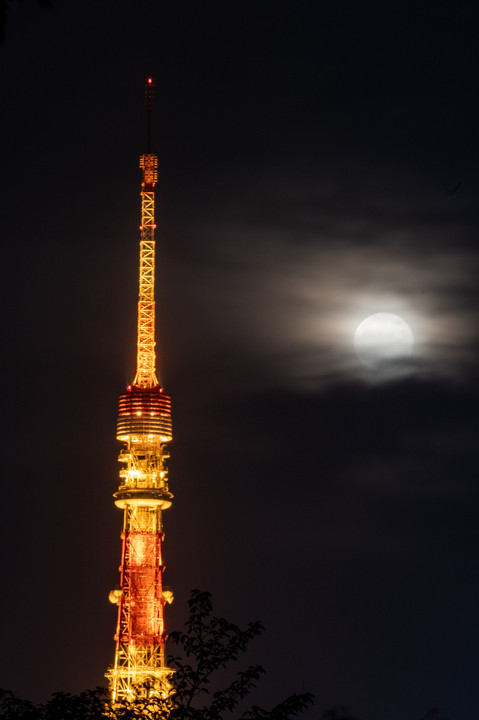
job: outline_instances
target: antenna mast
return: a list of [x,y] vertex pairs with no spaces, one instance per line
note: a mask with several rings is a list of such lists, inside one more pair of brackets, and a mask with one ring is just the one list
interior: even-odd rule
[[146,82],[145,94],[146,98],[147,110],[147,149],[148,155],[151,151],[151,123],[152,107],[154,95],[154,83],[152,78],[148,78]]
[[138,311],[137,356],[137,370],[133,385],[142,388],[150,388],[158,386],[158,380],[156,376],[155,333],[155,302],[154,291],[155,269],[155,242],[154,231],[156,227],[154,214],[155,206],[155,200],[154,187],[157,181],[158,160],[156,155],[150,153],[151,133],[151,115],[154,87],[153,78],[148,78],[146,84],[147,116],[147,141],[148,153],[140,156],[140,167],[143,172],[143,177],[141,193],[141,224],[139,290]]

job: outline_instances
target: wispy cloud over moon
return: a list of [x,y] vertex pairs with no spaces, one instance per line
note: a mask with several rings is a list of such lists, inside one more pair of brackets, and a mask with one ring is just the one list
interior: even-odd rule
[[[290,382],[303,386],[320,386],[358,378],[369,381],[386,379],[362,368],[354,352],[353,339],[355,328],[369,314],[389,311],[400,316],[411,326],[415,340],[414,354],[405,371],[416,375],[460,377],[474,366],[478,338],[475,302],[471,302],[475,291],[477,257],[457,228],[457,250],[451,250],[450,238],[451,228],[436,207],[424,210],[421,218],[411,202],[411,219],[409,223],[391,199],[385,198],[383,218],[371,212],[366,202],[362,209],[349,207],[346,213],[321,207],[294,213],[294,201],[290,197],[288,223],[248,219],[232,222],[226,219],[204,225],[201,231],[202,254],[189,269],[189,288],[201,305],[199,335],[215,338],[214,347],[222,346],[226,366],[252,380],[249,366],[254,367],[260,382]],[[208,344],[201,343],[200,355],[208,354]]]

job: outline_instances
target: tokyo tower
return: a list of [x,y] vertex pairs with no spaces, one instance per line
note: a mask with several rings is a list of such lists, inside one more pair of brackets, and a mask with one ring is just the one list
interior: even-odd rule
[[170,692],[169,677],[171,673],[165,662],[164,605],[173,601],[172,592],[163,588],[162,531],[162,512],[171,506],[172,496],[168,489],[166,460],[169,456],[168,445],[172,438],[171,399],[163,390],[156,377],[154,288],[155,280],[155,224],[154,209],[158,159],[150,150],[153,80],[149,77],[146,84],[148,131],[147,153],[139,157],[142,172],[137,349],[137,370],[132,384],[120,395],[116,437],[123,445],[118,459],[121,465],[119,489],[114,495],[114,503],[123,513],[122,545],[120,569],[120,586],[110,592],[110,601],[119,607],[115,639],[116,646],[114,664],[107,672],[112,700],[116,702],[134,699],[142,687],[148,687],[150,696],[167,697]]

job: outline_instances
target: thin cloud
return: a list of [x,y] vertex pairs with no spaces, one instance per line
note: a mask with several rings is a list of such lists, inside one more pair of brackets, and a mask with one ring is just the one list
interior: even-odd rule
[[[469,372],[474,363],[478,341],[476,314],[474,303],[477,256],[467,247],[456,253],[444,250],[441,227],[428,227],[422,234],[412,231],[393,231],[381,222],[369,227],[367,241],[358,219],[359,242],[355,237],[354,223],[338,220],[337,227],[325,234],[299,222],[294,229],[249,223],[211,223],[199,229],[204,254],[186,269],[188,291],[193,297],[199,320],[198,336],[210,338],[211,344],[201,343],[197,353],[206,363],[210,346],[220,350],[225,366],[249,379],[253,369],[260,383],[270,380],[296,383],[300,386],[344,382],[352,378],[374,379],[358,362],[353,349],[354,330],[366,315],[382,311],[397,313],[411,326],[415,340],[415,351],[407,373],[435,376],[459,377]],[[421,243],[426,234],[438,236],[437,249],[425,253]]]

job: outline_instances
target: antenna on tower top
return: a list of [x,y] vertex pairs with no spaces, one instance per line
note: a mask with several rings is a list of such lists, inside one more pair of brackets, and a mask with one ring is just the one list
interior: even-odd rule
[[147,153],[150,154],[151,150],[151,118],[152,108],[154,93],[154,82],[152,77],[148,77],[146,81],[145,93],[146,97],[147,111]]

